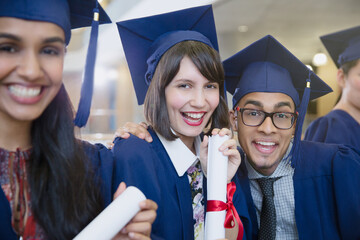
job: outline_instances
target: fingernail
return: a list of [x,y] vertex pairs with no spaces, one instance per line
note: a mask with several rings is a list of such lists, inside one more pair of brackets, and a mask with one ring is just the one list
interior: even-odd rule
[[129,232],[128,235],[130,238],[134,238],[135,237],[135,233],[131,232]]
[[146,206],[145,202],[143,201],[142,200],[139,204],[139,205],[141,208]]

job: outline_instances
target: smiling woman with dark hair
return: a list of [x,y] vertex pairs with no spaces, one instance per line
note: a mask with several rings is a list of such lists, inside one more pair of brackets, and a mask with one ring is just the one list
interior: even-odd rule
[[[62,77],[66,45],[70,42],[71,26],[83,27],[91,24],[94,7],[102,14],[99,21],[109,21],[105,13],[95,0],[85,2],[73,0],[29,1],[6,0],[0,2],[0,185],[0,239],[62,239],[71,239],[78,233],[112,201],[112,184],[113,160],[111,152],[101,145],[94,146],[76,139],[74,134],[73,111],[72,106],[62,82]],[[138,220],[145,225],[140,228],[133,224],[127,225],[128,231],[137,232],[140,239],[147,239],[155,213],[156,204],[147,199],[138,216],[144,213],[149,216]],[[74,13],[82,19],[81,25],[70,22],[70,15]],[[88,20],[84,26],[84,19]],[[123,191],[123,184],[119,192]]]
[[[193,63],[201,74],[203,76],[208,80],[210,85],[214,84],[211,88],[218,88],[217,92],[224,93],[224,72],[217,52],[207,45],[201,43],[196,41],[185,41],[175,45],[165,53],[159,62],[146,96],[144,104],[144,110],[146,119],[153,129],[169,140],[175,140],[177,137],[171,129],[171,117],[169,114],[166,103],[166,88],[178,73],[181,68],[181,63],[185,57]],[[219,104],[209,118],[205,121],[206,127],[209,127],[208,133],[216,127],[220,128],[225,127],[229,127],[230,122],[228,116],[227,106],[226,106],[224,94],[220,94],[219,99]],[[186,88],[186,81],[184,81],[184,88]]]

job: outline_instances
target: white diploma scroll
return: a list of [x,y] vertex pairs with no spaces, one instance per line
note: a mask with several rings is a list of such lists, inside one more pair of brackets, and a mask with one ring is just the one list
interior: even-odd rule
[[110,240],[140,211],[139,203],[147,198],[145,196],[138,188],[130,186],[107,207],[76,236],[73,240]]
[[[216,135],[209,138],[208,149],[207,177],[207,200],[218,200],[222,201],[226,204],[227,179],[228,157],[223,155],[218,149],[225,141],[229,139],[229,136],[222,136]],[[226,213],[226,209],[222,211],[215,211],[206,213],[205,225],[205,240],[225,239],[225,229],[224,225]]]

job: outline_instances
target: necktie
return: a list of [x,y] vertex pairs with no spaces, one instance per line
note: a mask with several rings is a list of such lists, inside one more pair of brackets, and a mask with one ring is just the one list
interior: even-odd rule
[[281,177],[277,177],[279,178],[263,178],[257,179],[257,181],[260,187],[263,194],[262,209],[261,208],[260,221],[259,240],[274,240],[276,236],[276,214],[274,202],[273,196],[274,197],[273,183]]
[[193,208],[194,230],[194,235],[195,239],[202,239],[203,237],[204,215],[204,209],[203,188],[202,190],[203,182],[203,176],[201,173],[201,168],[200,161],[198,161],[195,165],[190,167],[187,171],[188,176],[189,178],[193,203],[192,204]]

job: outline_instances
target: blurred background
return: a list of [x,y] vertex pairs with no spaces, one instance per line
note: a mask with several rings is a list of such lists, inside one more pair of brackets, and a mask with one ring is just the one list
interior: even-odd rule
[[[360,25],[360,0],[300,0],[191,0],[99,0],[114,23],[100,26],[96,67],[95,72],[95,86],[90,117],[86,127],[81,130],[81,137],[92,142],[98,142],[107,143],[111,140],[116,129],[128,121],[139,122],[144,120],[142,106],[138,106],[121,43],[115,23],[118,21],[147,16],[202,5],[213,4],[213,8],[217,31],[221,58],[224,60],[245,47],[268,34],[272,35],[278,40],[305,64],[312,68],[325,82],[333,88],[334,92],[310,103],[303,129],[314,119],[325,114],[331,110],[335,103],[339,94],[339,90],[336,81],[336,68],[320,41],[319,36]],[[79,102],[82,77],[90,29],[79,29],[73,31],[71,40],[65,60],[64,75],[64,83],[76,110]]]

